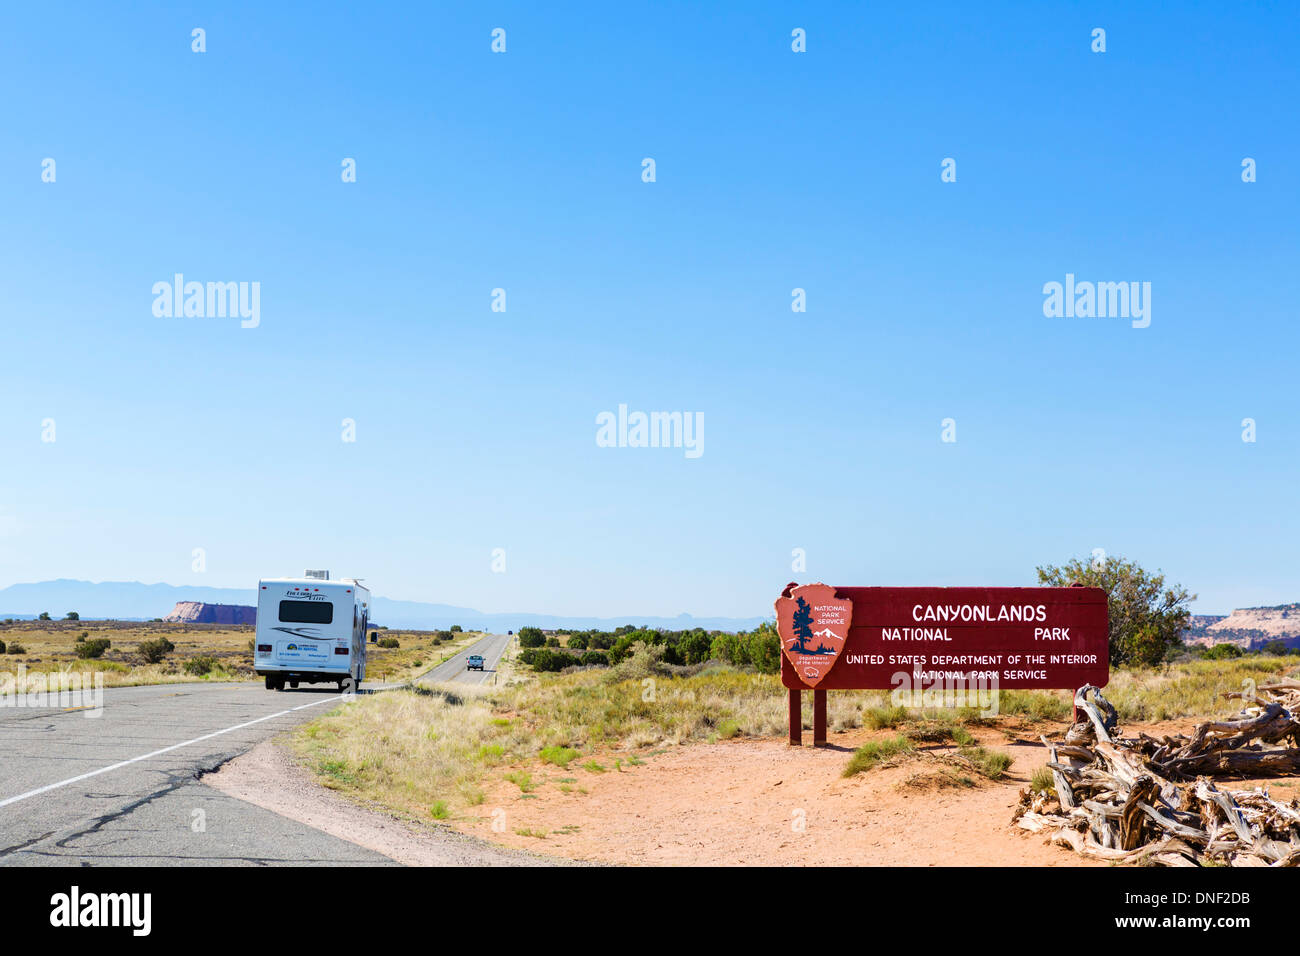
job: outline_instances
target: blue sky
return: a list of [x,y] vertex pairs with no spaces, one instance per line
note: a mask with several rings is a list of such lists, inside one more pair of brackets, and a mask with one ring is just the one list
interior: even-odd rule
[[[84,4],[7,9],[0,25],[0,75],[9,91],[0,128],[0,314],[5,372],[0,378],[0,584],[60,577],[236,586],[313,566],[365,577],[379,594],[505,611],[603,615],[762,615],[788,580],[857,584],[1033,584],[1033,567],[1102,549],[1164,570],[1199,594],[1198,611],[1300,600],[1295,481],[1300,424],[1296,392],[1298,17],[1285,5],[992,4],[895,10],[856,4],[631,4],[543,9],[531,4],[343,6]],[[1135,330],[1122,318],[1044,318],[1042,285],[1065,278],[1152,283],[1152,325]],[[190,280],[260,282],[260,326],[242,330],[236,318],[155,318],[151,286],[180,272]],[[618,407],[701,413],[705,451],[597,447],[595,417]],[[356,158],[357,182],[340,182],[342,158]],[[943,158],[957,160],[957,183],[939,181]],[[1242,158],[1257,160],[1258,182],[1241,182]],[[206,29],[207,53],[191,53],[192,28]],[[807,53],[790,51],[793,28],[807,30]],[[507,53],[490,52],[494,27],[506,29]],[[940,442],[941,420],[956,420],[957,442]],[[790,311],[794,287],[806,289],[807,313]],[[1090,51],[1093,28],[1106,29],[1106,53]],[[57,182],[41,182],[43,158],[56,159]],[[1241,441],[1244,417],[1257,420],[1258,441]],[[656,159],[656,182],[641,181],[642,158]],[[506,289],[507,311],[490,310],[492,289]],[[792,548],[806,550],[807,571],[791,571]],[[506,572],[492,572],[492,548],[505,548]],[[356,442],[341,441],[342,419],[356,420]],[[205,549],[206,571],[191,571],[193,548]]]

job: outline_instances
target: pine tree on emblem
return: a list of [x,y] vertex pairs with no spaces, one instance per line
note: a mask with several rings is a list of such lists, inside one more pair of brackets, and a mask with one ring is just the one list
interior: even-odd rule
[[792,642],[792,649],[796,649],[801,653],[809,653],[808,642],[813,636],[812,627],[812,610],[803,597],[798,597],[797,606],[793,616],[793,626],[796,637]]

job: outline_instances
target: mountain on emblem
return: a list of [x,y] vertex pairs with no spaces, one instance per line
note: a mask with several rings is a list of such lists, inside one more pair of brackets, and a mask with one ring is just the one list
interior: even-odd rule
[[800,586],[789,585],[776,602],[777,625],[783,652],[801,680],[810,687],[816,687],[829,672],[844,647],[852,617],[852,601],[835,597],[835,587],[818,583]]

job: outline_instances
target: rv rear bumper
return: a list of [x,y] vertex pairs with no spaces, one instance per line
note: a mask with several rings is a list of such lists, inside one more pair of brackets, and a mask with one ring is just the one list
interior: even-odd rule
[[301,670],[271,666],[265,666],[254,669],[257,676],[269,676],[282,677],[290,681],[310,683],[327,682],[336,682],[351,676],[350,670],[344,669],[333,671],[307,670]]

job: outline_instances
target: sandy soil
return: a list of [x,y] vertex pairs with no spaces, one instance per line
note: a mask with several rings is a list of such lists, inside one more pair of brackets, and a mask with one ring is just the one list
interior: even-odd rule
[[322,786],[296,763],[290,752],[270,740],[201,778],[203,782],[225,793],[385,855],[402,864],[415,866],[492,865],[543,865],[557,861],[538,858],[534,854],[493,846],[445,827],[409,823],[377,809],[360,807]]
[[[1011,754],[1016,760],[1007,779],[965,787],[952,781],[952,768],[938,756],[954,752],[952,747],[929,748],[914,756],[845,780],[840,775],[854,749],[875,733],[854,731],[831,735],[830,748],[792,748],[783,740],[741,740],[683,747],[648,758],[642,766],[627,766],[601,773],[579,768],[529,767],[538,787],[527,795],[508,782],[490,788],[482,814],[453,821],[467,832],[508,845],[571,858],[637,865],[1085,865],[1089,862],[1011,827],[1010,822],[1019,791],[1046,758],[1041,744],[1009,740],[999,733],[982,737],[981,744]],[[496,809],[504,810],[505,832],[493,831]]]
[[[869,739],[889,734],[859,730],[832,735],[829,748],[791,748],[784,740],[746,739],[676,748],[641,756],[645,763],[615,768],[612,756],[597,757],[608,770],[599,772],[573,764],[567,769],[536,763],[525,766],[536,786],[529,794],[504,779],[490,784],[484,804],[443,826],[407,823],[377,809],[361,807],[322,787],[279,745],[266,742],[203,780],[228,793],[412,865],[495,865],[579,860],[634,865],[1101,866],[1010,825],[1018,794],[1047,756],[1037,737],[1041,724],[1013,740],[998,730],[981,730],[979,743],[1015,758],[1007,777],[993,783],[943,759],[955,751],[951,746],[921,746],[916,754],[847,779],[840,776],[854,749]],[[1251,781],[1244,786],[1267,784],[1277,797],[1300,796],[1300,780]],[[1188,730],[1187,723],[1124,727],[1158,734]],[[963,787],[956,775],[977,781]]]

